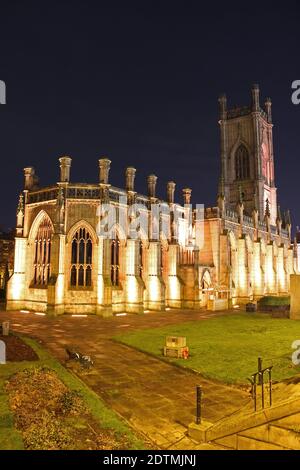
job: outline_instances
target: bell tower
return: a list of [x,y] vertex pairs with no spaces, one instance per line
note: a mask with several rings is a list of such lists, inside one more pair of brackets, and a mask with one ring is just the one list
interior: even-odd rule
[[219,195],[225,196],[225,206],[235,211],[242,196],[245,214],[251,216],[254,209],[258,209],[259,219],[263,222],[267,203],[269,208],[271,225],[276,225],[277,211],[277,200],[274,176],[274,168],[271,102],[270,97],[265,100],[264,110],[260,106],[259,86],[255,84],[251,90],[251,102],[250,106],[227,108],[227,100],[225,95],[219,96],[220,116],[219,122],[221,137],[221,174],[219,184]]

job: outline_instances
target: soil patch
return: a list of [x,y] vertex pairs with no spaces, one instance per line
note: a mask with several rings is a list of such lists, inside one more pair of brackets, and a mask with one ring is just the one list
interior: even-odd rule
[[21,431],[25,448],[29,450],[92,450],[129,449],[129,444],[126,439],[110,429],[102,429],[100,423],[96,422],[91,412],[86,406],[83,398],[79,392],[67,388],[52,369],[45,368],[34,368],[21,371],[12,376],[5,386],[9,397],[10,406],[14,414],[16,428]]
[[4,341],[6,345],[6,360],[11,362],[30,361],[35,361],[39,359],[35,351],[20,338],[14,335],[4,336],[0,334],[0,340]]

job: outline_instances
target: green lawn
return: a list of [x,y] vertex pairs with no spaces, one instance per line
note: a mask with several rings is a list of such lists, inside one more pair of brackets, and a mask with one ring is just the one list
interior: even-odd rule
[[77,377],[67,370],[45,350],[33,340],[23,337],[23,340],[33,348],[39,357],[39,361],[35,361],[7,363],[6,365],[0,365],[0,450],[18,450],[23,449],[23,443],[21,435],[14,427],[13,416],[10,410],[8,402],[8,398],[4,388],[6,380],[13,374],[26,368],[41,367],[47,367],[55,371],[64,384],[71,390],[76,390],[80,393],[95,419],[103,429],[110,429],[115,431],[116,435],[125,436],[130,444],[132,449],[141,449],[145,448],[143,442],[136,437],[128,427],[111,409],[107,408],[97,395]]
[[247,378],[257,370],[257,357],[263,357],[263,367],[273,365],[273,379],[279,381],[300,374],[300,367],[292,364],[291,356],[294,351],[291,347],[292,342],[300,338],[300,322],[284,319],[273,319],[267,314],[250,314],[243,313],[190,322],[159,328],[142,330],[128,334],[117,336],[116,340],[140,350],[148,352],[156,356],[163,357],[162,353],[166,335],[186,336],[188,345],[190,349],[190,356],[189,360],[177,359],[167,359],[177,364],[199,371],[203,376],[229,383],[248,383]]

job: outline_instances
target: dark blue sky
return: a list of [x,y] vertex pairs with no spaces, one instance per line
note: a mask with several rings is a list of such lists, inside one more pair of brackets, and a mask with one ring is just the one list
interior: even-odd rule
[[72,181],[96,182],[98,174],[97,159],[106,154],[112,161],[110,177],[111,184],[123,186],[125,166],[133,165],[137,168],[136,185],[138,191],[145,192],[145,179],[148,174],[155,173],[159,178],[159,194],[164,198],[166,181],[173,179],[177,182],[177,199],[181,201],[181,188],[191,186],[193,190],[193,202],[215,204],[219,171],[218,94],[227,92],[229,104],[249,104],[251,83],[260,83],[262,101],[267,96],[271,96],[273,103],[274,136],[277,188],[282,209],[291,208],[294,222],[300,224],[298,193],[300,171],[299,158],[300,134],[300,106],[291,104],[291,82],[299,78],[300,8],[295,1],[278,6],[275,2],[211,2],[208,6],[201,2],[112,2],[70,1],[32,2],[0,1],[0,78],[7,84],[7,105],[0,107],[0,156],[1,160],[0,225],[5,227],[14,226],[17,196],[22,187],[24,166],[34,165],[43,186],[58,180],[58,157],[66,154],[73,158]]

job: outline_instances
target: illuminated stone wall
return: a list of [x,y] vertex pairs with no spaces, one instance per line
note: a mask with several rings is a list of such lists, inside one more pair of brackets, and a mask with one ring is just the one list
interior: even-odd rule
[[[7,309],[27,309],[46,312],[50,315],[85,313],[106,316],[125,312],[141,314],[146,310],[161,311],[170,308],[181,308],[192,309],[205,308],[215,299],[228,300],[228,306],[242,304],[267,294],[287,294],[289,290],[289,276],[295,272],[295,251],[290,241],[290,224],[286,222],[284,229],[280,219],[274,227],[269,214],[262,222],[254,210],[252,217],[245,216],[243,202],[238,203],[237,211],[229,210],[223,197],[219,197],[217,207],[206,208],[202,218],[193,208],[174,203],[174,182],[169,182],[167,188],[167,201],[159,201],[155,195],[156,176],[148,176],[148,196],[138,195],[134,192],[132,176],[134,168],[127,169],[126,190],[114,188],[108,184],[107,159],[100,159],[100,185],[72,184],[64,180],[49,188],[38,188],[34,185],[31,170],[26,169],[24,190],[20,197],[17,214],[14,271],[8,284]],[[112,239],[105,237],[99,230],[99,207],[104,207],[108,200],[113,205],[125,224],[114,223]],[[50,275],[44,284],[39,283],[34,276],[38,269],[44,273],[43,252],[48,240],[36,238],[45,222],[52,235],[47,236],[51,242]],[[151,204],[161,203],[170,209],[154,221],[145,235],[140,228],[140,219],[132,211],[133,201],[140,201],[142,208],[138,211],[148,220],[154,217],[150,209]],[[89,260],[84,259],[74,262],[73,243],[80,230],[85,230],[92,245],[92,253]],[[117,260],[113,261],[112,240],[119,240]],[[191,193],[190,188],[183,188],[184,204],[189,204]],[[131,223],[136,217],[135,232],[140,235],[135,238]],[[40,254],[37,262],[37,243],[41,243]],[[127,203],[122,202],[120,198],[125,195]],[[175,217],[175,205],[179,216]],[[76,275],[72,279],[73,268]]]

